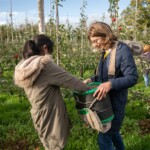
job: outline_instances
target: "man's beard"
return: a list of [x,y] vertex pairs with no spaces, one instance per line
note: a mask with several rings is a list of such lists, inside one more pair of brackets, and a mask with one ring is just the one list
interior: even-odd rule
[[98,53],[96,52],[101,53],[104,51],[102,48],[101,48],[93,48],[91,49],[93,53]]

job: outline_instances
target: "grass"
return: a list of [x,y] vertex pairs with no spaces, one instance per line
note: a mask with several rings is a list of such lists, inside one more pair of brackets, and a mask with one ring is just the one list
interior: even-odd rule
[[[31,150],[35,149],[37,147],[42,150],[43,148],[40,142],[37,134],[33,126],[30,114],[30,105],[27,99],[23,96],[21,97],[16,94],[10,95],[12,94],[5,93],[0,95],[0,150]],[[150,150],[150,131],[146,129],[146,133],[141,134],[139,123],[140,120],[145,120],[150,118],[149,108],[147,102],[149,96],[150,88],[145,88],[143,82],[139,82],[137,85],[129,90],[129,100],[127,104],[126,110],[126,114],[121,131],[125,144],[127,150]],[[67,107],[67,109],[73,125],[68,142],[64,150],[98,150],[97,141],[97,132],[92,130],[85,126],[79,117],[75,108],[75,103],[73,98],[68,94],[63,94],[66,96],[65,100]]]
[[30,106],[27,100],[25,99],[22,101],[20,101],[18,95],[14,95],[2,94],[4,95],[0,95],[0,135],[1,133],[0,140],[0,149],[16,150],[17,149],[34,149],[34,148],[37,144],[38,146],[40,142],[33,126],[32,121],[30,115],[30,111],[29,113]]

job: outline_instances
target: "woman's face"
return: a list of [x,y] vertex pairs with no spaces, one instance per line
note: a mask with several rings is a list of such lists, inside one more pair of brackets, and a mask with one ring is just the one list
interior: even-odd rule
[[99,49],[103,48],[103,47],[105,40],[103,37],[97,36],[95,37],[90,37],[90,38],[92,45],[93,48],[101,48]]

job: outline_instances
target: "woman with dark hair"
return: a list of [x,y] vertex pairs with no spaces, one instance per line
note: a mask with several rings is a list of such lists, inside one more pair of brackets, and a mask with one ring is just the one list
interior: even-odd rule
[[52,57],[51,55],[53,51],[53,43],[48,36],[44,35],[38,35],[32,40],[28,40],[25,44],[23,50],[23,60],[15,67],[14,80],[15,84],[20,87],[24,89],[27,96],[32,106],[31,110],[31,114],[35,128],[37,131],[41,141],[46,150],[58,150],[63,149],[66,143],[69,132],[71,128],[71,124],[68,116],[66,108],[60,89],[60,87],[68,88],[76,91],[83,92],[89,89],[89,87],[81,81],[71,75],[60,67],[53,63]]
[[[85,80],[84,83],[87,83],[95,81],[95,82],[99,82],[103,83],[99,85],[93,96],[97,98],[98,100],[102,100],[102,98],[106,96],[107,93],[109,93],[111,101],[114,114],[114,118],[112,121],[112,125],[110,129],[105,133],[103,133],[99,132],[98,139],[98,143],[100,150],[125,150],[124,146],[120,133],[121,124],[122,124],[125,113],[125,108],[127,100],[128,94],[128,88],[131,87],[136,84],[138,75],[137,74],[137,69],[130,49],[127,45],[121,42],[117,41],[117,39],[109,25],[103,22],[96,22],[92,24],[91,25],[88,32],[88,38],[92,46],[93,47],[98,49],[102,54],[99,62],[98,69],[98,73],[94,76],[90,78]],[[114,69],[111,67],[111,62],[114,62],[115,74],[114,76],[109,76],[109,73],[110,69]],[[114,58],[110,57],[113,51],[114,51],[114,47],[116,50],[116,54]]]

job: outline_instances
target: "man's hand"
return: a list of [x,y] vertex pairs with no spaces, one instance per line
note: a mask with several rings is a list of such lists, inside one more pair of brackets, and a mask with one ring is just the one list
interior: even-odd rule
[[97,89],[93,95],[96,99],[97,97],[97,100],[101,100],[102,98],[106,97],[106,94],[111,90],[112,86],[110,81],[103,83],[99,85]]

